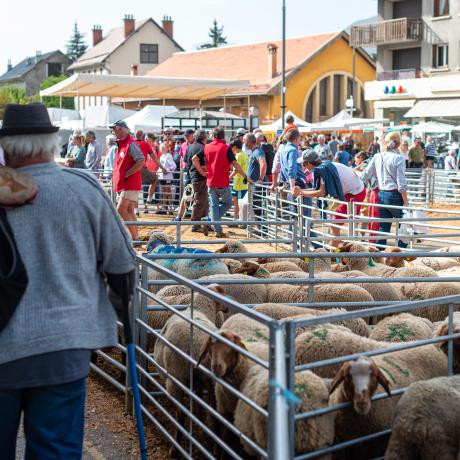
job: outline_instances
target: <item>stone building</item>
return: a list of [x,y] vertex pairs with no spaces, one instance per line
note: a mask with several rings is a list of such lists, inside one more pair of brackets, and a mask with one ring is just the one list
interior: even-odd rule
[[39,93],[40,89],[40,84],[50,76],[59,76],[65,74],[67,69],[70,64],[70,59],[60,51],[58,50],[42,54],[39,50],[35,56],[26,58],[13,67],[10,61],[8,64],[7,70],[0,78],[0,86],[12,86],[24,88],[27,96],[31,96]]

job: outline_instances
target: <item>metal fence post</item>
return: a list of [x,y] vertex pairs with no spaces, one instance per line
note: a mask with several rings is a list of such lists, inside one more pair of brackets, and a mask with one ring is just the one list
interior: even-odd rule
[[[453,339],[449,339],[448,342],[448,375],[450,378],[453,374],[453,351],[454,353],[453,346]],[[449,336],[453,334],[453,318],[454,306],[453,304],[449,304],[448,309],[448,332]]]
[[[140,298],[139,315],[140,320],[146,323],[147,321],[147,295],[141,292]],[[139,324],[135,336],[139,338],[139,345],[142,350],[147,350],[147,333],[144,327]],[[148,291],[148,267],[145,263],[141,262],[141,286],[143,290]],[[139,362],[142,369],[147,370],[147,362],[146,357],[140,356]],[[146,378],[142,373],[140,377],[140,382],[142,386],[146,387]]]
[[[253,186],[252,184],[248,184],[248,220],[250,221],[254,220],[253,199],[253,195],[254,191]],[[252,226],[250,223],[247,227],[248,236],[252,236]]]
[[294,218],[292,225],[292,248],[293,252],[298,252],[298,222]]
[[[278,220],[279,204],[279,193],[278,189],[275,189],[275,213],[274,220],[276,221]],[[278,239],[278,226],[275,222],[275,239]]]
[[[291,393],[295,393],[295,326],[289,321],[286,325],[286,356],[287,388]],[[289,405],[288,412],[288,433],[289,445],[288,458],[292,460],[295,456],[295,408],[293,405]]]
[[287,386],[286,361],[285,344],[284,338],[285,334],[285,326],[282,324],[271,324],[270,329],[270,350],[269,385],[268,447],[268,460],[279,460],[285,458],[289,448],[289,410],[285,394],[285,390]]
[[353,199],[351,199],[347,206],[348,215],[348,219],[350,219],[349,224],[349,236],[354,237],[355,235],[355,227],[354,223],[355,215],[355,203]]
[[306,251],[308,252],[312,246],[311,237],[311,230],[312,226],[311,221],[308,217],[306,220]]

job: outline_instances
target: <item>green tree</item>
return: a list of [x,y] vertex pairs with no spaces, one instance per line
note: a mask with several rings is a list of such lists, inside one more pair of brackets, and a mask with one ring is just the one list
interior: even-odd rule
[[36,102],[40,99],[36,96],[27,97],[25,94],[25,89],[20,87],[8,85],[0,88],[0,119],[2,119],[4,111],[6,105],[10,103],[19,104],[24,104],[32,102]]
[[73,30],[72,35],[66,46],[68,58],[69,57],[73,63],[75,61],[86,52],[87,46],[84,40],[84,35],[79,30],[77,22],[75,22]]
[[227,44],[227,38],[223,34],[224,26],[219,27],[216,19],[214,19],[213,24],[210,28],[208,36],[210,37],[211,41],[210,43],[206,43],[201,45],[198,49],[204,49],[218,47],[222,45]]
[[[40,90],[46,89],[66,79],[68,77],[65,75],[58,76],[50,76],[40,84]],[[57,108],[61,107],[61,101],[59,96],[47,96],[43,98],[43,103],[48,107],[52,108]],[[69,109],[74,109],[74,97],[62,97],[62,108]]]

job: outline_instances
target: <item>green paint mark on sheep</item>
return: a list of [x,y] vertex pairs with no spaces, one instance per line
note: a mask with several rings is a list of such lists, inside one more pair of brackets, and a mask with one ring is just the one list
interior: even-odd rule
[[375,267],[375,264],[373,260],[371,259],[373,258],[369,258],[368,261],[368,266],[371,267]]
[[386,356],[384,356],[383,359],[386,362],[391,365],[395,368],[403,375],[406,377],[408,377],[410,376],[410,372],[406,369],[405,369],[400,366],[393,360]]
[[322,341],[326,341],[328,336],[328,330],[326,329],[318,329],[320,330],[316,330],[311,334],[315,337]]
[[380,369],[385,372],[388,376],[393,382],[395,384],[397,384],[397,382],[395,378],[391,372],[389,370],[382,366],[379,366],[379,370]]
[[408,327],[402,324],[389,325],[389,332],[385,340],[395,342],[404,342],[408,341],[411,337],[415,337],[415,333],[408,328]]
[[303,383],[304,384],[296,384],[295,387],[295,394],[300,397],[306,396],[304,397],[310,398],[314,395],[313,394],[311,390],[307,384]]
[[267,343],[269,342],[269,338],[259,329],[255,329],[255,336],[259,339],[261,339],[267,342]]

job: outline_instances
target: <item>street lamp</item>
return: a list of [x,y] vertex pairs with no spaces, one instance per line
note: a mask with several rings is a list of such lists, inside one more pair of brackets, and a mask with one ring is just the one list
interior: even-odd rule
[[286,4],[285,0],[282,0],[282,68],[281,97],[281,110],[282,128],[284,131],[285,125],[285,111],[286,107],[285,105],[286,83],[285,77],[286,59]]

